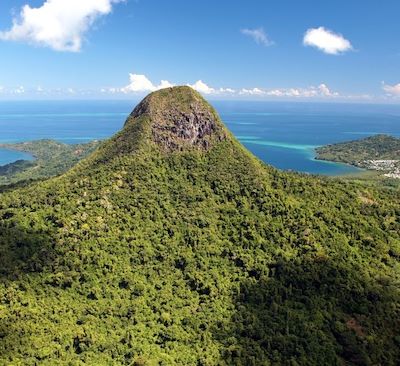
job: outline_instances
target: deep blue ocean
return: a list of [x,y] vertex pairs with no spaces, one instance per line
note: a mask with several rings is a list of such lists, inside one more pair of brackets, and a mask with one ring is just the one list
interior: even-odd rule
[[[265,162],[281,169],[328,175],[337,175],[355,172],[356,168],[346,165],[314,160],[314,147],[326,144],[357,139],[380,133],[385,133],[400,137],[400,105],[387,105],[278,102],[225,102],[211,102],[217,109],[226,125],[247,148]],[[0,102],[0,143],[52,138],[67,143],[76,143],[85,142],[95,139],[105,139],[121,129],[127,116],[138,101],[17,101]],[[25,154],[0,149],[0,165],[30,157]]]

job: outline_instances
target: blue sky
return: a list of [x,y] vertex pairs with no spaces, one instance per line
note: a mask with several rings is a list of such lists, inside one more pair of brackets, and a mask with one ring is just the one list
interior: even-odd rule
[[27,99],[72,98],[129,98],[134,94],[140,95],[164,86],[180,84],[190,84],[211,98],[219,99],[326,100],[382,102],[400,102],[400,0],[350,0],[321,1],[315,0],[213,0],[194,1],[182,0],[2,0],[0,4],[0,99],[21,98]]

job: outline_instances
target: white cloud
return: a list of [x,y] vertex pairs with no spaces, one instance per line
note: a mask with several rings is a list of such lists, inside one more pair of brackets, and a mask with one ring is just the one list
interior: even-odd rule
[[[371,100],[376,98],[370,95],[353,95],[341,94],[329,88],[327,84],[322,83],[317,86],[311,86],[307,88],[287,88],[267,89],[257,87],[237,89],[220,87],[220,88],[211,87],[201,80],[193,84],[188,86],[196,88],[199,92],[208,96],[213,96],[231,98],[250,98],[264,100],[279,98],[280,99],[309,99],[330,100],[334,99],[339,100]],[[19,97],[34,96],[58,97],[56,98],[65,97],[70,98],[78,96],[91,97],[101,94],[118,96],[122,94],[137,93],[146,93],[173,86],[169,81],[161,81],[159,85],[155,85],[144,75],[130,74],[130,84],[124,88],[118,87],[104,87],[100,89],[58,88],[48,88],[40,86],[29,88],[23,86],[15,87],[4,87],[0,86],[0,93],[1,97],[8,96],[17,98]],[[400,96],[400,84],[392,86],[383,83],[383,87],[390,97]]]
[[326,84],[323,83],[318,86],[318,90],[322,96],[330,97],[334,97],[339,96],[339,93],[335,92],[332,92]]
[[241,33],[252,38],[256,43],[266,46],[270,46],[274,44],[274,42],[270,40],[263,28],[258,28],[256,29],[243,29],[242,28]]
[[236,91],[234,89],[230,88],[220,88],[218,91],[221,93],[232,94],[236,93]]
[[[165,88],[174,86],[175,85],[165,80],[161,81],[160,85],[156,86],[144,75],[134,74],[130,73],[130,84],[125,87],[119,90],[124,93],[135,92],[151,92]],[[115,88],[111,88],[108,90],[115,90]]]
[[329,87],[323,83],[316,87],[312,86],[307,88],[291,88],[271,89],[265,90],[257,88],[251,89],[242,89],[239,95],[248,95],[265,96],[274,97],[305,98],[329,98],[340,97],[339,93],[331,91]]
[[11,94],[23,94],[25,93],[25,89],[24,86],[20,86],[16,88],[12,90],[11,89]]
[[195,90],[203,94],[210,95],[226,94],[231,95],[236,93],[235,89],[229,88],[219,88],[217,89],[210,86],[201,80],[198,80],[198,81],[191,85],[192,84],[186,84],[191,87]]
[[1,86],[0,87],[0,94],[11,95],[20,95],[25,94],[26,90],[24,86],[20,86],[16,87],[8,88]]
[[276,90],[271,90],[266,93],[268,96],[279,97],[283,97],[285,96],[285,92],[279,89],[274,89]]
[[393,96],[400,96],[400,83],[394,85],[390,85],[383,83],[383,89],[388,95]]
[[123,92],[143,92],[154,91],[156,88],[150,80],[144,75],[134,74],[130,74],[130,84],[122,89]]
[[170,88],[175,86],[175,84],[173,84],[166,80],[161,80],[161,81],[160,85],[156,87],[157,90],[166,88]]
[[[340,94],[331,90],[326,84],[322,83],[318,86],[312,86],[308,88],[293,88],[271,89],[262,89],[257,87],[251,88],[244,88],[237,90],[228,87],[226,88],[216,88],[209,85],[200,79],[193,84],[185,84],[195,90],[205,95],[245,96],[262,97],[281,97],[310,98],[314,97],[321,98],[329,98],[340,97]],[[105,88],[101,89],[101,93],[111,93],[109,94],[137,92],[138,93],[152,92],[157,90],[174,86],[175,85],[164,79],[159,85],[156,85],[144,75],[134,74],[130,74],[130,84],[123,88]]]
[[106,93],[115,94],[121,92],[121,89],[112,87],[110,88],[101,88],[100,92],[102,93]]
[[[117,88],[113,87],[109,88],[104,88],[100,89],[100,93],[108,93],[112,94],[121,93],[141,93],[152,92],[158,90],[175,86],[176,84],[170,82],[166,80],[161,80],[160,85],[155,85],[146,75],[136,74],[129,74],[130,80],[130,84],[122,88]],[[228,95],[233,95],[237,92],[232,88],[215,88],[208,85],[201,80],[197,80],[194,84],[186,84],[186,85],[203,94],[208,95],[219,95],[223,94]]]
[[266,93],[266,92],[258,88],[255,88],[249,89],[244,88],[240,90],[239,94],[242,95],[249,95],[258,96],[265,95]]
[[64,51],[77,52],[81,49],[84,35],[89,29],[97,18],[111,13],[113,4],[126,0],[46,0],[41,7],[31,9],[30,5],[24,5],[21,10],[19,17],[13,19],[13,25],[10,30],[6,31],[0,32],[0,39],[10,41],[20,41],[51,48],[58,51]]
[[217,91],[213,88],[209,86],[201,80],[199,80],[192,85],[188,84],[188,86],[192,87],[195,90],[201,93],[206,94],[215,94],[216,92]]
[[[279,98],[340,98],[365,99],[365,97],[351,96],[342,95],[330,89],[327,84],[323,83],[317,86],[311,86],[307,88],[289,88],[269,89],[256,87],[250,88],[235,89],[228,87],[215,87],[208,84],[201,79],[192,84],[186,84],[202,94],[209,96],[230,97]],[[88,90],[67,88],[63,89],[47,89],[40,86],[33,89],[26,90],[22,87],[11,89],[0,89],[4,93],[16,94],[29,93],[33,92],[37,94],[56,95],[95,95],[96,93],[116,95],[134,93],[142,94],[156,91],[161,89],[175,86],[176,85],[166,80],[161,80],[159,84],[154,84],[146,75],[129,73],[130,83],[124,87],[104,87],[98,90],[86,89]]]
[[348,51],[353,49],[353,48],[349,40],[345,39],[341,34],[337,34],[320,26],[319,28],[314,28],[308,29],[304,36],[303,43],[306,46],[311,46],[319,49],[325,53],[335,55]]

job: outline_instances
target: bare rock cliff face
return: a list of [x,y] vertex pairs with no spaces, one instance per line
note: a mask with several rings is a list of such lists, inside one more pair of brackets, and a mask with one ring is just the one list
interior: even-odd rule
[[187,87],[176,87],[154,93],[142,101],[134,110],[131,115],[131,119],[135,120],[142,117],[148,117],[151,121],[151,128],[152,140],[166,151],[179,151],[196,148],[203,150],[207,150],[216,142],[224,140],[227,138],[225,129],[218,117],[210,105],[203,100],[195,91]]

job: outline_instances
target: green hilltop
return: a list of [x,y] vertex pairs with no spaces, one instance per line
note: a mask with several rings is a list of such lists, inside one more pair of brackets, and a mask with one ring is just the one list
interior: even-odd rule
[[265,165],[248,152],[227,130],[212,107],[196,92],[185,86],[156,91],[138,105],[129,117],[122,131],[99,146],[97,150],[63,175],[0,194],[0,364],[9,365],[386,365],[397,365],[400,358],[400,276],[400,197],[398,192],[356,186],[351,183],[282,172]]
[[389,135],[379,134],[362,139],[323,146],[316,149],[318,159],[324,160],[328,160],[347,163],[359,166],[363,166],[363,162],[367,160],[400,160],[400,139]]

